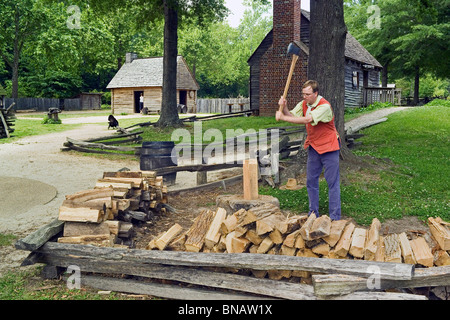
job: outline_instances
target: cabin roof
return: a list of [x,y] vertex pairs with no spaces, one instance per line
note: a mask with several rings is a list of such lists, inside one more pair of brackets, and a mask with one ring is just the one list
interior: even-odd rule
[[[128,63],[123,64],[122,66],[107,86],[107,89],[122,88],[147,87],[162,87],[163,83],[163,57],[152,57],[150,58],[141,58],[135,59]],[[199,86],[188,66],[186,62],[182,56],[177,56],[177,89],[194,90],[198,90]]]

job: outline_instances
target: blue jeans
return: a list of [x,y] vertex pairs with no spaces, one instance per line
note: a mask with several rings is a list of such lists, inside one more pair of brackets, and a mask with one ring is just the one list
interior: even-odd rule
[[309,213],[313,212],[319,217],[319,178],[323,168],[325,168],[324,175],[328,185],[329,191],[329,215],[332,220],[340,220],[341,216],[340,184],[339,158],[340,150],[320,154],[309,145],[308,151],[307,172],[307,189],[309,200]]

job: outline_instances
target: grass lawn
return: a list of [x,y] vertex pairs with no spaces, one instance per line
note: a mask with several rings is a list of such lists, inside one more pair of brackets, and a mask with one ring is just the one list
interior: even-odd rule
[[[362,156],[370,156],[382,159],[387,157],[393,165],[390,169],[375,173],[373,169],[365,169],[354,173],[346,179],[352,184],[341,184],[342,215],[354,218],[357,223],[368,225],[376,217],[381,221],[392,218],[396,219],[407,215],[416,216],[423,221],[430,216],[439,216],[445,220],[450,222],[450,150],[449,146],[450,138],[450,108],[435,106],[433,107],[422,107],[390,115],[387,122],[368,128],[364,130],[365,137],[361,138],[363,144],[361,148],[353,153]],[[304,213],[308,211],[308,199],[306,188],[298,191],[286,191],[263,187],[260,193],[273,195],[279,198],[282,207]],[[320,182],[320,213],[328,213],[328,188],[325,181]]]

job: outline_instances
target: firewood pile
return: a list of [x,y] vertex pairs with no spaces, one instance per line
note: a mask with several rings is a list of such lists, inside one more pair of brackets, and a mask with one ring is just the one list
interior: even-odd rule
[[14,132],[14,128],[13,128],[16,117],[13,109],[12,108],[14,104],[7,109],[4,109],[0,108],[0,138],[9,138],[11,133]]
[[[146,249],[173,250],[193,252],[234,253],[253,253],[322,258],[349,259],[404,263],[425,267],[442,266],[450,265],[450,238],[449,223],[439,218],[428,218],[428,224],[436,246],[430,247],[424,237],[418,234],[410,239],[406,232],[382,235],[380,221],[374,218],[369,228],[358,227],[348,220],[332,221],[325,215],[318,217],[314,214],[287,217],[281,213],[277,206],[268,203],[247,210],[241,209],[230,215],[222,208],[215,210],[205,210],[200,213],[188,230],[184,230],[180,225],[176,224],[150,241]],[[263,270],[251,270],[255,276],[273,279],[289,278],[293,276],[304,278],[310,278],[309,272],[301,271]]]
[[133,226],[151,220],[156,215],[166,213],[167,188],[163,183],[163,176],[158,176],[152,171],[126,172],[105,172],[102,179],[98,179],[93,189],[84,190],[70,195],[66,195],[65,199],[59,209],[58,219],[64,222],[63,237],[58,238],[58,243],[89,244],[102,247],[112,247],[129,246],[133,232]]

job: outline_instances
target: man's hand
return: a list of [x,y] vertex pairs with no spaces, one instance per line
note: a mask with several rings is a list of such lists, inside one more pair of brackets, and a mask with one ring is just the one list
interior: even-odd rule
[[279,106],[283,108],[279,108],[282,110],[287,106],[287,100],[282,96],[279,101]]
[[278,121],[282,120],[283,115],[282,112],[278,111],[276,113],[276,121]]

